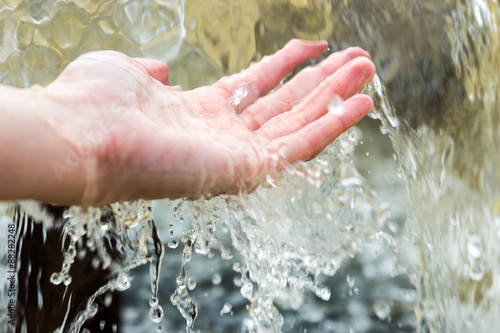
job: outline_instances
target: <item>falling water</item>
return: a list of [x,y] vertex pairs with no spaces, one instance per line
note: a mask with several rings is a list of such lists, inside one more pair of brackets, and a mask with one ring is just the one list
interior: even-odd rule
[[[399,246],[411,280],[418,292],[416,307],[417,331],[446,332],[490,332],[496,329],[500,311],[497,261],[500,257],[500,248],[496,245],[499,234],[499,194],[500,174],[499,164],[500,114],[499,96],[500,87],[498,75],[500,62],[499,27],[500,7],[496,1],[460,1],[438,4],[424,1],[419,3],[409,1],[406,5],[424,18],[429,16],[425,11],[438,12],[446,15],[428,24],[440,24],[443,29],[423,44],[430,43],[417,60],[413,54],[400,51],[401,58],[382,62],[380,74],[386,82],[389,101],[384,100],[386,95],[376,80],[373,85],[380,99],[377,115],[383,120],[382,130],[390,134],[407,181],[409,194],[408,216]],[[385,16],[390,17],[404,5],[394,3],[386,9]],[[394,68],[404,69],[409,72],[395,72]],[[364,17],[369,20],[382,18]],[[407,89],[406,84],[415,86]],[[419,81],[426,83],[420,87]]]
[[[159,331],[200,330],[258,332],[330,332],[348,331],[493,332],[498,325],[500,312],[498,271],[500,226],[500,110],[500,79],[500,7],[496,0],[391,0],[285,1],[190,0],[126,1],[26,1],[4,0],[0,5],[0,83],[22,87],[37,83],[44,85],[53,80],[68,63],[84,52],[106,48],[118,50],[132,56],[146,56],[169,62],[171,80],[187,89],[212,82],[222,75],[237,72],[265,54],[272,53],[292,37],[329,40],[332,51],[356,44],[368,50],[377,66],[378,75],[365,91],[375,98],[376,111],[357,128],[345,133],[312,162],[300,163],[268,179],[256,193],[189,202],[178,201],[154,203],[142,201],[116,204],[98,209],[48,207],[32,202],[5,204],[0,207],[0,245],[8,243],[3,231],[16,218],[19,274],[36,283],[35,294],[19,279],[17,301],[32,302],[39,313],[48,313],[50,307],[61,307],[66,314],[54,328],[86,333],[85,323],[114,301],[111,291],[124,293],[123,328],[117,322],[99,321],[100,329],[143,331],[149,326]],[[75,310],[80,268],[87,264],[102,277],[97,288],[88,291]],[[35,255],[24,257],[32,239],[60,254],[60,258],[47,258],[40,269]],[[0,278],[6,283],[0,295],[0,329],[13,330],[6,320],[8,280],[6,270],[1,269]],[[127,305],[127,297],[138,297],[143,276],[148,276],[144,313]],[[399,199],[404,181],[408,195],[407,217],[398,217],[405,203]],[[377,149],[384,145],[390,152],[392,170]],[[20,332],[28,330],[29,319],[20,317],[17,324]],[[392,139],[392,148],[374,130],[377,126]],[[182,324],[167,309],[169,301],[182,316]],[[203,313],[215,313],[217,323],[208,325]],[[8,252],[0,247],[1,265],[7,265]],[[131,269],[149,263],[149,275]],[[52,306],[48,293],[61,296]],[[237,91],[233,100],[244,97],[245,90]],[[139,328],[126,317],[138,318]],[[222,305],[211,311],[217,297]],[[416,291],[404,283],[408,277]],[[59,239],[53,236],[54,229],[61,233]],[[343,106],[334,100],[332,109]]]
[[[394,134],[395,146],[402,152],[400,158],[408,183],[410,201],[405,238],[411,246],[400,245],[407,258],[413,258],[413,266],[410,270],[410,277],[420,294],[416,311],[419,321],[419,329],[435,332],[490,332],[498,329],[500,306],[498,301],[500,274],[497,264],[500,258],[499,236],[500,178],[500,140],[500,83],[498,74],[500,70],[500,38],[499,31],[500,7],[497,1],[458,1],[446,19],[446,36],[450,42],[446,98],[441,103],[439,114],[429,115],[433,118]],[[426,111],[407,106],[413,112]]]

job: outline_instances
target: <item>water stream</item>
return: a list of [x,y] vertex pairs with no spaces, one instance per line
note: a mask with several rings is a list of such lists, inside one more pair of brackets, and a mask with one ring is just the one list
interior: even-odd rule
[[[129,55],[155,58],[170,63],[170,81],[187,89],[211,83],[223,75],[234,73],[266,54],[272,53],[293,37],[329,40],[331,52],[354,44],[369,50],[379,75],[365,89],[376,101],[376,110],[358,126],[344,134],[313,161],[292,166],[281,174],[271,177],[254,194],[238,196],[220,196],[210,200],[119,203],[100,209],[53,207],[33,202],[5,203],[0,206],[0,278],[4,286],[0,294],[0,330],[7,332],[146,332],[416,332],[493,332],[499,325],[500,308],[500,248],[497,244],[500,237],[500,78],[500,6],[496,0],[315,0],[250,1],[232,0],[75,1],[39,1],[3,0],[0,4],[0,83],[22,87],[51,82],[72,59],[85,52],[104,48],[118,50]],[[6,232],[14,219],[16,223],[18,321],[15,328],[8,323],[9,267]]]

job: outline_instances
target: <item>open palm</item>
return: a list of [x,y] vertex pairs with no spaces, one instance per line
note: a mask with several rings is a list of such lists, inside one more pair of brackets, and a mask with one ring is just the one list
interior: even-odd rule
[[[101,138],[85,156],[87,169],[84,176],[88,178],[81,199],[82,204],[100,205],[121,200],[188,197],[193,198],[254,188],[267,174],[282,169],[285,162],[290,163],[314,157],[343,132],[358,121],[374,107],[370,97],[356,93],[374,76],[375,69],[366,52],[356,47],[332,54],[318,65],[306,68],[286,83],[270,93],[276,86],[300,64],[307,60],[320,57],[327,46],[327,42],[311,42],[292,40],[281,50],[240,73],[222,79],[211,85],[184,92],[178,87],[168,86],[168,69],[166,65],[154,60],[129,58],[117,52],[103,51],[86,54],[73,62],[46,90],[56,100],[74,105],[62,115],[53,110],[49,116],[59,135],[76,147],[94,128],[101,128]],[[328,112],[328,105],[336,95],[345,100],[343,112]]]

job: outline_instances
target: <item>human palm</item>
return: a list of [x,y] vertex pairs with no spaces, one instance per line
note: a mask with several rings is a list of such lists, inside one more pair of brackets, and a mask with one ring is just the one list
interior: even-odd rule
[[[285,164],[314,157],[343,132],[354,124],[374,107],[370,97],[356,94],[373,76],[375,69],[366,52],[358,48],[353,48],[333,54],[319,64],[303,70],[289,81],[270,93],[297,66],[307,60],[320,57],[327,46],[327,42],[311,42],[292,40],[281,51],[252,65],[245,71],[222,79],[211,85],[184,92],[178,87],[168,86],[168,67],[164,64],[153,60],[129,58],[117,52],[103,51],[86,54],[73,62],[45,91],[61,105],[72,105],[62,113],[56,110],[44,114],[58,135],[75,147],[98,128],[99,139],[85,152],[86,184],[80,204],[99,205],[121,200],[210,196],[221,193],[233,193],[254,188],[270,173],[280,170]],[[343,112],[328,112],[328,104],[338,94],[344,101]]]

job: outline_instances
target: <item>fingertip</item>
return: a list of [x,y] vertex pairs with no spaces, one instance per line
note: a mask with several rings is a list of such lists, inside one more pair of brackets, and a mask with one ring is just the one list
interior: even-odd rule
[[148,73],[152,77],[160,82],[165,85],[169,85],[169,69],[167,65],[163,62],[158,60],[153,59],[137,58],[133,59],[144,68]]
[[358,94],[359,98],[363,99],[366,106],[366,109],[368,110],[367,114],[368,113],[374,110],[375,107],[373,99],[369,96],[364,94]]
[[305,45],[322,47],[326,47],[328,46],[328,42],[325,40],[317,40],[317,41],[301,39],[297,38],[293,38],[285,45],[289,46],[298,45],[298,44]]
[[325,40],[319,40],[317,41],[304,41],[307,43],[315,46],[319,48],[326,49],[328,46],[328,42]]
[[363,57],[367,58],[371,60],[371,57],[369,53],[363,49],[359,47],[350,47],[344,50],[344,51],[347,57],[354,59],[354,58],[359,57]]
[[300,39],[294,39],[290,40],[284,47],[283,50],[289,51],[298,50],[308,49],[313,52],[312,57],[320,57],[325,50],[326,50],[328,46],[328,42],[324,40],[317,41],[313,41]]
[[349,110],[355,110],[358,115],[354,117],[359,120],[363,117],[370,112],[374,110],[374,103],[371,97],[367,95],[363,94],[358,94],[348,99],[344,102],[345,108]]
[[363,80],[365,84],[373,79],[375,75],[376,71],[376,67],[371,60],[363,56],[360,56],[355,58],[344,66],[350,66],[355,75]]

